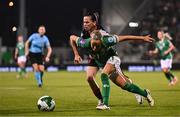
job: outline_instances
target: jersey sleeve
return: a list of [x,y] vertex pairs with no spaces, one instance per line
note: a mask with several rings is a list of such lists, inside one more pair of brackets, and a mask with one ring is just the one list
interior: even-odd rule
[[118,43],[118,36],[116,35],[111,35],[107,36],[103,36],[102,39],[103,44],[108,47],[111,46],[112,46]]
[[166,42],[167,46],[170,46],[171,42],[170,40],[166,39]]
[[30,42],[34,39],[35,35],[36,34],[32,34],[28,39]]
[[158,42],[155,43],[155,48],[157,48],[159,50]]
[[81,48],[89,48],[90,46],[90,38],[86,39],[84,39],[80,37],[79,37],[76,42],[77,46]]

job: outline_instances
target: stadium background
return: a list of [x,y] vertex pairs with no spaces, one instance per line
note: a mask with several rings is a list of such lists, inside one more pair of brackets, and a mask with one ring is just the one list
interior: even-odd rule
[[[94,0],[90,1],[78,0],[79,1],[66,0],[58,1],[60,0],[55,0],[52,2],[40,0],[37,1],[33,0],[28,1],[24,0],[9,0],[5,1],[0,1],[0,11],[1,15],[0,22],[0,59],[1,71],[11,68],[4,68],[4,66],[16,66],[15,62],[13,58],[14,49],[16,42],[16,35],[22,32],[26,40],[29,35],[37,31],[37,27],[42,24],[46,25],[47,31],[47,36],[49,37],[53,50],[51,61],[47,66],[51,65],[56,66],[57,69],[66,69],[66,66],[73,65],[73,54],[69,44],[69,35],[74,34],[80,35],[82,26],[82,18],[84,13],[97,11],[100,16],[99,21],[105,29],[109,32],[113,34],[125,34],[144,35],[151,34],[156,40],[156,33],[158,29],[162,29],[166,32],[169,32],[173,38],[172,42],[176,47],[173,69],[178,69],[180,57],[180,47],[178,46],[180,43],[180,4],[179,0],[150,0],[110,0],[112,1],[104,0]],[[115,47],[119,53],[118,53],[121,58],[122,62],[122,66],[124,69],[141,70],[146,71],[159,70],[158,66],[159,64],[157,60],[159,56],[155,57],[151,57],[147,56],[147,51],[153,48],[153,44],[138,42],[128,41],[130,42],[121,43]],[[87,62],[87,55],[82,55],[84,59],[83,64]],[[82,69],[80,65],[80,69]]]

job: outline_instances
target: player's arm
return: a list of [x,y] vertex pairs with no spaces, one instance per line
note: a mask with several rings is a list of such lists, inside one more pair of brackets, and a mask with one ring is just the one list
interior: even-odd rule
[[51,46],[48,46],[47,49],[47,54],[45,58],[45,61],[48,62],[49,62],[51,54],[52,54],[52,50]]
[[25,56],[28,56],[29,52],[29,46],[30,40],[28,39],[25,43]]
[[158,48],[153,49],[155,50],[150,50],[149,53],[149,55],[153,55],[158,53]]
[[82,60],[82,58],[81,58],[77,49],[77,44],[76,43],[79,37],[75,36],[76,35],[71,35],[70,38],[70,44],[73,50],[74,55],[75,57],[74,58],[74,62],[75,64],[79,64]]
[[18,50],[16,46],[15,51],[14,58],[17,59],[18,54]]
[[47,49],[47,53],[45,57],[45,61],[48,62],[50,61],[50,57],[52,53],[52,50],[48,37],[44,36],[46,37],[45,46]]
[[175,47],[169,40],[170,47],[169,45],[169,49],[164,52],[164,55],[166,55],[175,49]]
[[136,36],[130,35],[126,35],[124,36],[118,36],[118,42],[129,40],[142,40],[148,42],[152,42],[154,39],[149,36],[151,35],[141,36]]
[[169,33],[164,33],[164,36],[170,40],[172,40],[172,38]]

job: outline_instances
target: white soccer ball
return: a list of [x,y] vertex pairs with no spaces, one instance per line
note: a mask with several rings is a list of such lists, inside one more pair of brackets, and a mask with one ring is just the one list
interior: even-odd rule
[[49,96],[43,96],[40,98],[39,99],[37,103],[38,109],[42,111],[53,111],[55,107],[55,102],[53,98]]

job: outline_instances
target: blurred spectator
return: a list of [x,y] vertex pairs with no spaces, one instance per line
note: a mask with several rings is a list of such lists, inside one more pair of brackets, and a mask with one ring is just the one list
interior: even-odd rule
[[8,65],[12,64],[12,58],[13,60],[12,54],[8,48],[6,52],[5,50],[2,54],[2,65]]

